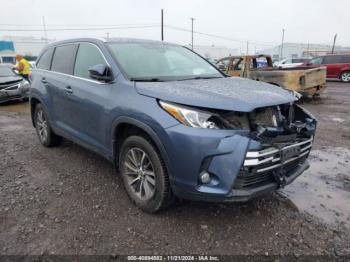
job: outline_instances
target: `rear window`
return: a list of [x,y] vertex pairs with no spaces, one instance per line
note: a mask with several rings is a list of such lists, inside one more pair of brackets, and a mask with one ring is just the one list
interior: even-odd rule
[[324,64],[328,64],[341,63],[341,57],[339,56],[326,56],[325,58],[324,56],[323,63]]
[[49,49],[42,54],[44,55],[42,55],[37,63],[37,68],[46,70],[50,70],[50,67],[53,53],[54,49],[52,48]]
[[293,63],[306,63],[310,61],[310,59],[300,58],[295,58],[297,59],[293,59]]
[[72,74],[74,61],[76,53],[77,48],[77,44],[68,44],[70,45],[65,45],[56,47],[55,50],[53,57],[52,63],[51,70],[54,71],[67,74]]
[[258,58],[253,58],[250,63],[250,67],[251,69],[262,68],[269,67],[268,61],[266,57],[256,57]]

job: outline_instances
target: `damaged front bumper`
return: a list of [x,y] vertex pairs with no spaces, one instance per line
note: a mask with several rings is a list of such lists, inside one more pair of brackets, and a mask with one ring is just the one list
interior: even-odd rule
[[23,99],[28,98],[29,94],[30,85],[27,81],[23,81],[6,87],[0,90],[0,103],[19,99]]
[[[273,191],[290,183],[305,171],[309,166],[307,159],[312,147],[316,126],[316,119],[299,107],[296,112],[300,119],[305,114],[306,118],[305,125],[298,125],[295,130],[302,126],[304,131],[295,131],[299,134],[285,135],[279,135],[271,139],[260,139],[256,137],[252,137],[252,133],[223,130],[194,129],[180,125],[166,129],[171,142],[166,146],[172,148],[172,152],[176,149],[175,154],[169,156],[170,162],[180,164],[170,166],[171,182],[172,190],[178,197],[191,200],[197,200],[215,202],[225,202],[246,201],[253,198]],[[203,171],[208,172],[212,178],[209,183],[201,182],[200,175]]]

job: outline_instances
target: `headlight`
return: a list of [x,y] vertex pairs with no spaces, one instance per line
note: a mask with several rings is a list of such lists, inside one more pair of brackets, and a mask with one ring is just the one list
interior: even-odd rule
[[161,107],[176,119],[183,124],[187,126],[189,126],[197,128],[204,128],[217,129],[219,128],[216,123],[211,119],[217,116],[213,113],[192,108],[178,105],[164,102],[160,101],[160,103]]
[[20,88],[24,88],[25,89],[30,87],[30,83],[26,80],[24,79],[20,82],[19,87]]

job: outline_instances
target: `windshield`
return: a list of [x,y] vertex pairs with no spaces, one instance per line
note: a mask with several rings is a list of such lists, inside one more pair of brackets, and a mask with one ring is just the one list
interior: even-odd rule
[[0,77],[4,77],[13,76],[16,74],[12,71],[12,69],[8,67],[2,67],[1,65],[0,70]]
[[223,75],[214,67],[201,57],[184,47],[174,45],[158,43],[110,43],[109,46],[118,63],[131,80],[148,81],[162,81],[179,80],[223,77]]

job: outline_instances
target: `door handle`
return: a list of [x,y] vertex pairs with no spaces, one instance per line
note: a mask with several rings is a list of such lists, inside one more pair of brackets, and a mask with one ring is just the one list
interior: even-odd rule
[[47,84],[48,83],[46,79],[43,77],[41,80],[41,81],[43,84]]
[[66,93],[71,94],[73,93],[73,91],[71,87],[72,86],[67,86],[65,89]]

